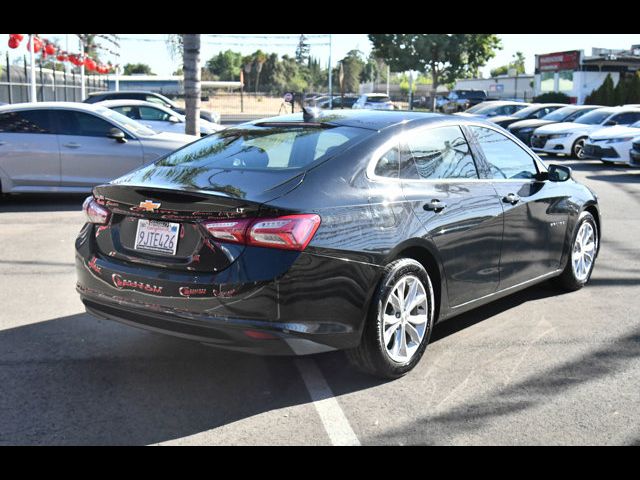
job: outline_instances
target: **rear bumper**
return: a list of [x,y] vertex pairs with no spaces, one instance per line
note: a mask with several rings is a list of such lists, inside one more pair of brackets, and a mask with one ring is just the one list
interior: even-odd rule
[[369,300],[381,269],[372,265],[304,252],[291,257],[291,252],[249,248],[229,267],[220,273],[172,272],[165,269],[130,263],[95,254],[81,236],[76,243],[77,290],[88,312],[100,317],[114,320],[137,327],[193,340],[219,347],[252,353],[274,355],[301,355],[354,347],[359,343]]

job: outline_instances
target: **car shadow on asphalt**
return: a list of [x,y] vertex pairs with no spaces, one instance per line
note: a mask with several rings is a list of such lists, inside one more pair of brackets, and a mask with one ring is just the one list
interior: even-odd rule
[[310,399],[292,358],[253,356],[217,350],[197,343],[148,332],[82,314],[78,314],[0,331],[0,444],[37,445],[146,445],[189,436],[283,407],[308,403]]
[[67,211],[81,211],[83,201],[89,195],[85,193],[83,194],[32,194],[6,195],[0,196],[0,213],[5,212],[44,212]]

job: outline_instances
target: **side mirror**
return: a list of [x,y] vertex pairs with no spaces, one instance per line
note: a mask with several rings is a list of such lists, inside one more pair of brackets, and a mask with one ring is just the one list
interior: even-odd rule
[[602,125],[605,126],[613,126],[618,125],[618,122],[613,120],[609,120]]
[[169,122],[174,123],[180,123],[180,119],[178,117],[174,116],[170,116],[168,119]]
[[107,135],[108,138],[111,138],[115,140],[120,143],[126,143],[126,138],[125,133],[121,130],[115,127],[110,129]]
[[553,164],[548,166],[548,177],[549,181],[556,182],[564,182],[572,178],[572,172],[571,168],[567,166]]

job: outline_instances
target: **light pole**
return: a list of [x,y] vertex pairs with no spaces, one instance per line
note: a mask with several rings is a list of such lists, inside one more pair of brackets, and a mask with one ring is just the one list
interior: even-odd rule
[[83,62],[80,67],[81,92],[81,101],[85,100],[85,73],[84,58],[85,48],[84,43],[84,39],[79,34],[80,44],[80,55]]
[[332,57],[331,59],[332,53],[332,36],[333,35],[329,34],[329,107],[330,111],[332,108]]
[[30,58],[30,102],[37,102],[36,83],[35,58],[35,47],[34,42],[35,38],[35,34],[29,34]]

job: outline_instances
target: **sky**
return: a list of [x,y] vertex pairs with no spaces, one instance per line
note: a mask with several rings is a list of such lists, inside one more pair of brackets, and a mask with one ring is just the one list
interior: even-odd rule
[[[490,70],[510,62],[515,52],[520,51],[525,55],[525,68],[527,73],[534,73],[534,55],[569,50],[584,50],[586,55],[590,55],[592,47],[616,49],[628,49],[634,44],[640,44],[640,34],[545,34],[498,34],[502,41],[503,46],[481,71],[484,77],[488,77]],[[202,34],[202,63],[219,52],[229,49],[248,55],[259,48],[269,53],[274,52],[294,56],[299,34],[226,34],[222,35]],[[163,76],[172,74],[180,65],[180,59],[172,59],[166,44],[166,34],[121,34],[121,65],[128,63],[146,63],[150,65],[153,72]],[[319,58],[325,67],[328,63],[330,49],[333,65],[350,50],[359,48],[366,56],[370,53],[372,46],[366,34],[334,34],[330,35],[308,34],[312,57]],[[78,51],[77,38],[72,34],[41,34],[44,38],[57,39],[62,47],[66,49],[67,41],[71,51]],[[8,34],[0,34],[0,53],[9,50],[11,57],[27,53],[24,42],[16,51],[7,48]],[[331,39],[331,50],[328,46]]]

